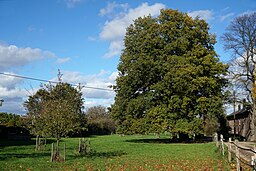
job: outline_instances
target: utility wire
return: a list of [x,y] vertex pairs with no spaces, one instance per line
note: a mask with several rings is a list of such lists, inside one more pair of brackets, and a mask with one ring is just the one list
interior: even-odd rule
[[[36,78],[30,77],[18,75],[5,73],[0,72],[0,75],[3,75],[13,77],[25,79],[30,80],[43,82],[54,83],[56,84],[60,82],[56,81],[52,81]],[[76,84],[71,84],[69,85],[76,86],[80,86],[81,88],[85,88],[98,90],[111,91],[115,91],[111,89],[103,88],[95,87],[82,85]]]

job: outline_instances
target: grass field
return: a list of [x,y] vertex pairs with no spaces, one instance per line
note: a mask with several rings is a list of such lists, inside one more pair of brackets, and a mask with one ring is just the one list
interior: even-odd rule
[[66,154],[66,162],[62,163],[54,163],[50,162],[50,152],[51,144],[49,143],[44,151],[37,152],[33,149],[35,148],[34,141],[24,143],[20,142],[12,143],[14,142],[0,140],[0,171],[7,170],[43,170],[47,171],[54,170],[130,170],[164,170],[178,170],[229,170],[229,166],[225,160],[216,149],[213,143],[181,144],[167,143],[166,139],[159,140],[152,136],[126,136],[122,137],[117,135],[111,135],[109,136],[96,136],[90,138],[92,151],[91,155],[79,156],[77,151],[78,147],[78,138],[70,138],[62,139],[60,145],[61,149],[65,141],[67,149]]

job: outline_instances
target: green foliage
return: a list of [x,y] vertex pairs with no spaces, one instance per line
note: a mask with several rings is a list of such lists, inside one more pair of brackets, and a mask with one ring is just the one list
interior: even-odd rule
[[0,125],[9,126],[21,126],[22,122],[21,121],[20,115],[9,113],[0,112]]
[[91,135],[99,135],[110,134],[115,132],[115,123],[111,116],[107,110],[106,107],[102,106],[93,106],[95,107],[91,107],[86,110],[85,115],[87,119],[88,125],[88,133]]
[[83,103],[82,93],[75,89],[70,84],[64,83],[59,83],[55,86],[50,85],[45,87],[38,90],[35,95],[29,97],[27,101],[24,104],[27,110],[27,124],[32,134],[41,136],[46,137],[54,137],[58,139],[64,137],[73,132],[79,131],[79,129],[83,129],[85,125],[85,119],[82,113]]
[[118,132],[127,134],[152,132],[159,133],[167,131],[175,133],[200,134],[204,132],[204,124],[206,119],[216,115],[217,116],[223,115],[222,105],[224,96],[221,89],[227,84],[226,80],[223,76],[227,73],[227,66],[220,62],[214,50],[215,36],[210,34],[208,24],[203,20],[193,19],[186,14],[173,10],[162,10],[160,15],[156,19],[150,16],[136,19],[133,24],[128,27],[125,38],[125,48],[121,56],[120,61],[118,66],[119,74],[114,88],[117,94],[115,98],[115,102],[112,107],[112,114],[118,122]]

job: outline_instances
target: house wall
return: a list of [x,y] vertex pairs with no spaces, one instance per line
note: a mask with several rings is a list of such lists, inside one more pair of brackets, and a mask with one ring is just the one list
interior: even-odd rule
[[228,124],[231,129],[229,132],[230,134],[234,134],[239,135],[247,139],[249,135],[248,135],[250,132],[250,116],[246,116],[248,117],[237,119],[235,121],[235,133],[234,130],[234,120],[228,120]]

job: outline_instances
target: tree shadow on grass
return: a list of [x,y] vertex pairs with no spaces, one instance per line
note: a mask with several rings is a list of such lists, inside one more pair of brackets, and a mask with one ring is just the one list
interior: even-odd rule
[[[36,144],[36,140],[35,139],[25,140],[13,140],[3,139],[5,140],[0,140],[0,149],[5,147],[14,146],[23,146],[30,145],[34,145]],[[47,139],[47,144],[55,143],[57,141],[52,139]]]
[[5,139],[7,140],[1,140],[0,143],[0,148],[6,147],[9,146],[20,146],[29,145],[33,145],[35,144],[35,140],[9,140]]
[[164,144],[181,143],[187,144],[198,143],[205,143],[212,142],[212,139],[210,138],[202,138],[194,140],[190,139],[184,140],[176,140],[165,138],[158,138],[156,139],[138,139],[126,140],[126,142],[139,143],[145,143],[160,144]]
[[25,158],[39,158],[46,157],[46,156],[50,158],[50,153],[48,152],[37,152],[39,153],[25,154],[27,153],[22,154],[14,153],[4,154],[0,154],[0,161],[7,161],[12,160],[12,161],[16,159]]

